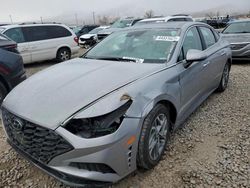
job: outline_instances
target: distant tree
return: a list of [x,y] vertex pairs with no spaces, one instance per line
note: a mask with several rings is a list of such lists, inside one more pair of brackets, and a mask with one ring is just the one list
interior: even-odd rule
[[98,23],[101,25],[109,25],[113,23],[119,19],[121,18],[118,17],[104,16],[98,16]]
[[108,25],[110,22],[109,18],[106,16],[99,16],[98,19],[98,23],[101,25]]
[[213,18],[213,13],[211,12],[209,13],[207,13],[206,16],[207,17],[211,19]]
[[147,10],[144,15],[145,18],[150,18],[154,17],[154,13],[153,10]]
[[220,12],[218,10],[216,14],[217,18],[221,17],[220,16]]

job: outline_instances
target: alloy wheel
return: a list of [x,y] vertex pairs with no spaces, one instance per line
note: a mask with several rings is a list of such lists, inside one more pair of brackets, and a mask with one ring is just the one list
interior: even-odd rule
[[155,119],[153,123],[153,125],[150,131],[149,138],[149,146],[148,144],[149,150],[149,155],[151,159],[152,160],[156,160],[161,154],[164,149],[167,137],[166,136],[168,131],[167,122],[167,116],[164,114],[159,114]]
[[60,55],[61,56],[61,60],[64,61],[69,60],[69,56],[70,58],[69,52],[65,51],[62,51]]
[[227,63],[226,65],[223,72],[222,83],[223,88],[225,88],[227,86],[229,78],[229,67]]

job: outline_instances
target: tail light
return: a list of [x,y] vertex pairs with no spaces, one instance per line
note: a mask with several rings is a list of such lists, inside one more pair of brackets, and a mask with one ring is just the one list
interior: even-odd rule
[[8,45],[4,47],[5,49],[11,52],[13,52],[18,53],[17,48],[17,44],[11,44],[13,45]]
[[78,44],[78,37],[74,37],[74,41]]

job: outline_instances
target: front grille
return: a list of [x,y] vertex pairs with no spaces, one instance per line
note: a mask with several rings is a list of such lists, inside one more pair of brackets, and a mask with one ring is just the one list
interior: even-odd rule
[[2,109],[2,114],[3,122],[4,126],[9,138],[9,140],[21,150],[28,154],[35,159],[43,163],[48,163],[52,159],[57,156],[67,152],[73,149],[71,145],[59,135],[53,131],[37,125],[22,119],[18,117],[4,109]]
[[238,43],[240,44],[231,44],[231,49],[234,50],[239,50],[245,47],[250,44],[250,43],[240,43],[242,44]]
[[103,173],[115,173],[115,172],[112,168],[105,164],[97,163],[85,163],[71,162],[69,166],[71,166],[79,169],[83,169],[85,170],[98,172]]

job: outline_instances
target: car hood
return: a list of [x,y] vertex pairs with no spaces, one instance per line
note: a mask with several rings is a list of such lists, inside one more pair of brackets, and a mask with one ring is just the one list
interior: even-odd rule
[[147,75],[163,66],[164,65],[152,64],[141,64],[125,62],[104,61],[98,60],[82,59],[78,58],[73,60],[53,66],[34,75],[16,87],[5,99],[3,103],[3,107],[20,117],[32,122],[51,129],[55,129],[65,120],[84,107],[106,95],[113,92],[119,88],[123,87],[127,84],[131,83],[140,78]]
[[112,34],[114,32],[122,30],[122,28],[107,28],[109,29],[105,29],[99,32],[98,33],[98,34],[102,34],[107,35]]
[[243,43],[250,42],[250,35],[249,33],[247,34],[221,34],[222,38],[226,40],[230,43],[232,44],[233,43]]
[[89,39],[94,36],[96,36],[96,34],[87,34],[80,36],[80,38],[85,39]]

